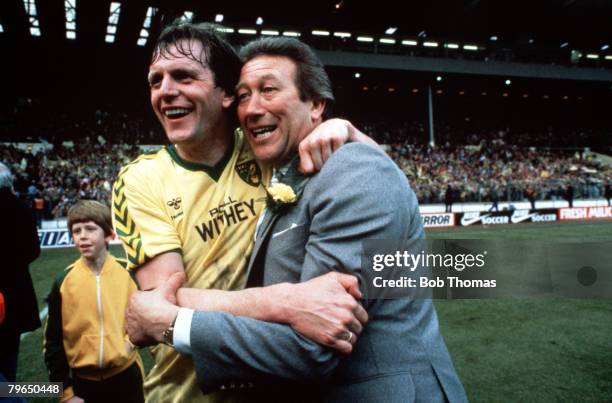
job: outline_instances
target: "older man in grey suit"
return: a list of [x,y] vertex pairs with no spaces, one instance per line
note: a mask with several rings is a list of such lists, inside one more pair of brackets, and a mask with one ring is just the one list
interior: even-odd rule
[[[257,158],[275,165],[275,183],[270,187],[268,208],[259,225],[249,266],[248,285],[252,287],[287,282],[295,283],[310,280],[328,271],[336,271],[361,276],[362,241],[369,239],[417,240],[424,237],[417,201],[404,175],[382,151],[362,144],[348,144],[334,153],[318,174],[311,177],[302,176],[297,170],[299,142],[328,116],[333,99],[330,83],[322,65],[310,48],[296,40],[285,38],[266,38],[251,43],[242,50],[245,62],[237,89],[238,113],[242,128]],[[289,326],[240,317],[221,312],[191,312],[182,307],[177,320],[173,340],[179,351],[192,355],[201,388],[206,393],[227,388],[252,388],[249,397],[280,400],[329,401],[465,401],[466,397],[438,328],[437,315],[430,299],[369,299],[365,303],[370,319],[357,341],[358,328],[346,332],[346,340],[356,344],[351,355],[343,355],[303,337]]]

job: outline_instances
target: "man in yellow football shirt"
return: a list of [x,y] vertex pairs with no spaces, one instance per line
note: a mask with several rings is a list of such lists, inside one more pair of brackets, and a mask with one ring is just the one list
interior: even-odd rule
[[[354,299],[359,296],[356,278],[337,274],[327,275],[315,281],[292,285],[285,284],[230,293],[220,290],[238,290],[244,287],[246,266],[258,218],[265,204],[265,188],[271,177],[271,167],[258,164],[240,131],[233,131],[236,124],[233,95],[242,64],[234,50],[210,24],[172,23],[162,31],[155,48],[148,78],[151,89],[151,104],[171,143],[157,152],[143,155],[122,169],[113,188],[113,211],[115,228],[126,249],[130,268],[134,269],[141,289],[154,290],[176,272],[184,272],[187,280],[176,296],[178,305],[203,310],[219,310],[263,320],[289,324],[305,336],[344,352],[351,352],[353,342],[342,339],[348,329],[357,330],[368,317]],[[220,401],[237,397],[233,392],[203,396],[197,386],[192,362],[168,346],[162,345],[155,348],[155,365],[148,376],[145,385],[147,400],[157,402],[202,401]],[[372,141],[346,121],[332,120],[317,128],[300,147],[303,171],[311,172],[319,168],[334,150],[347,140]],[[270,135],[265,130],[260,136]]]

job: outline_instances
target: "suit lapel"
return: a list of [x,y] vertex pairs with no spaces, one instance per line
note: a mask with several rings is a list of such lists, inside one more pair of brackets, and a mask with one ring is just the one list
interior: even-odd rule
[[[247,282],[250,277],[257,258],[259,254],[267,248],[261,248],[265,245],[271,230],[278,218],[292,208],[290,205],[287,209],[273,211],[270,209],[266,209],[265,214],[256,237],[255,242],[247,270]],[[296,155],[291,162],[286,174],[278,181],[291,186],[297,197],[297,204],[299,202],[305,186],[310,178],[300,173],[297,168],[299,164],[299,155]]]
[[274,222],[278,219],[279,215],[266,210],[265,215],[261,224],[259,230],[255,239],[255,244],[251,256],[247,273],[247,277],[248,276],[253,265],[254,261],[266,239],[269,232]]

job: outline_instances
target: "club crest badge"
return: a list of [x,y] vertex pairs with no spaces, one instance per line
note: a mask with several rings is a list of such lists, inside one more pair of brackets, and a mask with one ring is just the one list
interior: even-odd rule
[[261,182],[262,174],[261,170],[259,166],[254,159],[242,162],[236,165],[235,169],[242,180],[243,180],[248,184],[254,187],[258,187]]

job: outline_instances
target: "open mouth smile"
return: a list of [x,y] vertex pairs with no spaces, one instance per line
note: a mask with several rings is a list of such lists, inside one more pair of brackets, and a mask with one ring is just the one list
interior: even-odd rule
[[272,125],[270,126],[263,126],[258,128],[252,129],[250,131],[254,137],[260,139],[264,139],[270,136],[272,133],[277,127],[278,126]]
[[179,119],[187,115],[193,111],[191,109],[183,108],[168,108],[163,111],[164,116],[165,116],[169,119],[173,120],[174,119]]

